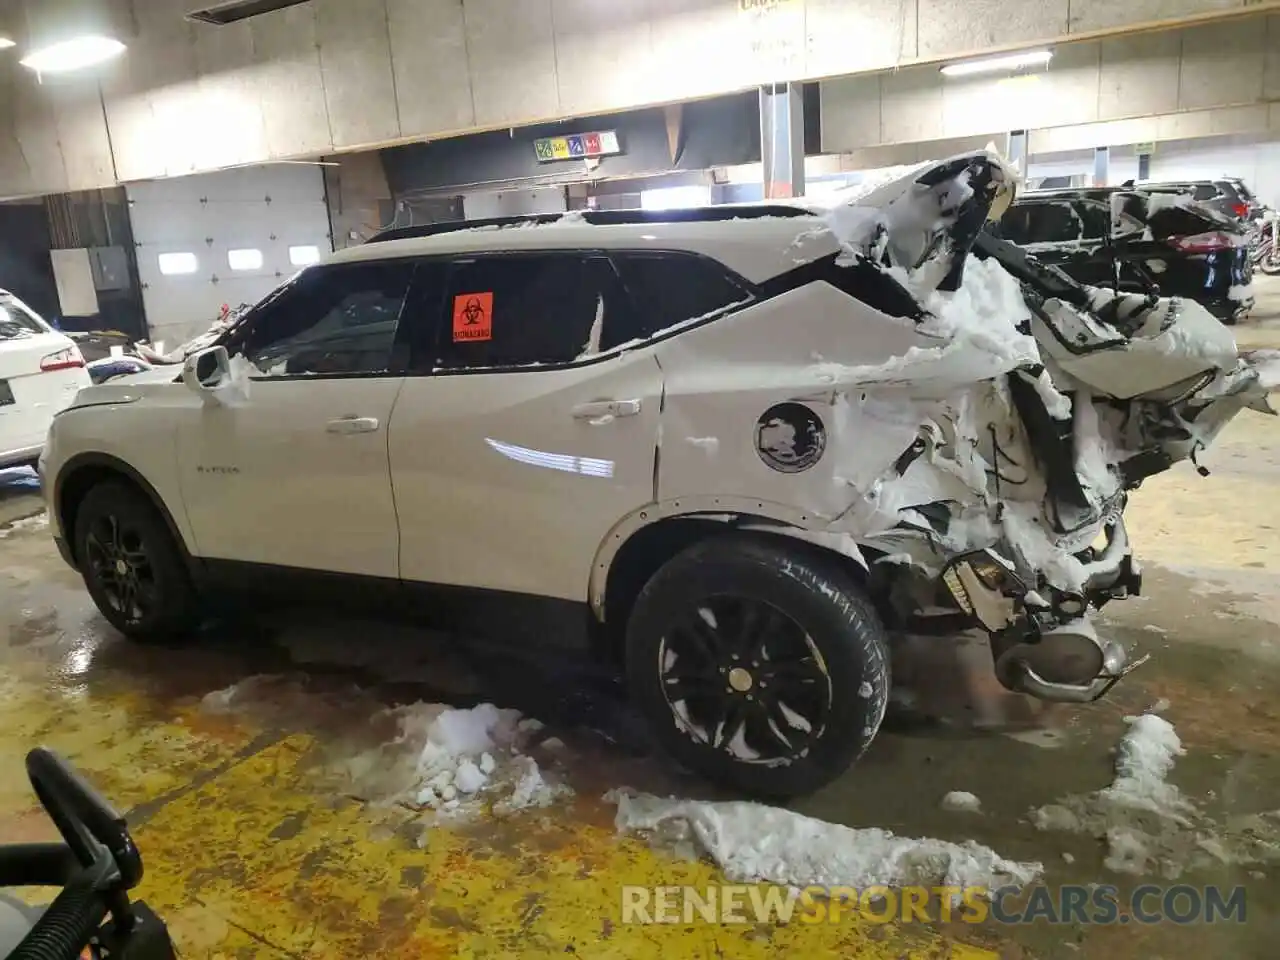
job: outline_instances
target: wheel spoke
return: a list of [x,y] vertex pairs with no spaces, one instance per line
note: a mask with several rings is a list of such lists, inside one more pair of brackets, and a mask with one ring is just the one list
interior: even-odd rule
[[719,661],[724,645],[719,634],[699,616],[695,615],[684,623],[674,631],[678,637],[687,640],[704,663],[711,664]]
[[826,682],[826,676],[816,661],[811,656],[804,659],[771,664],[762,671],[762,677],[774,688],[792,690],[816,689]]
[[767,644],[782,627],[784,623],[779,612],[773,606],[765,604],[752,604],[757,613],[751,624],[751,632],[745,636],[744,654],[747,660],[754,665],[767,663]]
[[770,699],[759,701],[758,712],[761,727],[772,742],[788,753],[792,752],[796,747],[783,731],[790,726],[774,700]]
[[723,698],[721,715],[711,731],[713,746],[718,749],[729,750],[733,742],[737,737],[747,719],[746,703],[744,699],[736,696]]
[[707,696],[715,693],[720,684],[719,679],[711,675],[693,672],[683,672],[678,674],[670,673],[663,677],[663,684],[667,697],[672,702],[690,697]]

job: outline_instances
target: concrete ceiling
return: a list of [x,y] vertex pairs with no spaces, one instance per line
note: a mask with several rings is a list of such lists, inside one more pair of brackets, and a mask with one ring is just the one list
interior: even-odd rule
[[[782,79],[815,79],[969,55],[988,50],[1054,42],[1280,7],[1280,3],[1240,0],[745,0],[316,0],[223,27],[189,22],[184,16],[199,0],[111,0],[102,6],[128,11],[137,31],[125,56],[93,74],[45,79],[44,84],[15,64],[19,50],[0,54],[0,196],[54,192],[206,170],[235,164],[314,155],[713,95]],[[0,10],[27,23],[74,16],[75,0],[0,0]]]

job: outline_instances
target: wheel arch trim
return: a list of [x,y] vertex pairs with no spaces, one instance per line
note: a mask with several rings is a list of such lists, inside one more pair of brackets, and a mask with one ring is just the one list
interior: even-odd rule
[[74,530],[68,530],[64,520],[65,515],[64,490],[66,481],[83,468],[99,468],[117,473],[132,483],[144,494],[161,516],[189,568],[195,562],[182,531],[168,506],[150,481],[133,466],[116,456],[101,452],[84,452],[69,458],[60,468],[54,481],[53,500],[59,524],[71,555],[75,556]]
[[738,496],[703,495],[675,498],[650,504],[632,511],[610,530],[596,551],[589,579],[588,598],[593,617],[602,624],[606,618],[605,602],[610,573],[617,555],[635,534],[658,523],[679,519],[699,520],[724,523],[726,530],[751,530],[785,536],[830,550],[854,560],[865,569],[869,569],[868,562],[855,538],[829,529],[829,521],[813,512],[762,499]]

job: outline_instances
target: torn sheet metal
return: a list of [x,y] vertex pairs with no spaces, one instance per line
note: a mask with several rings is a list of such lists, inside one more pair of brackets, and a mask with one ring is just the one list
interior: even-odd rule
[[[665,431],[690,438],[716,433],[719,484],[737,499],[756,498],[762,515],[778,504],[806,508],[805,538],[836,536],[899,577],[916,580],[915,603],[932,602],[941,583],[968,613],[985,603],[975,590],[991,592],[986,609],[1013,608],[1005,622],[989,625],[1002,681],[1048,699],[1093,699],[1125,671],[1123,648],[1098,638],[1087,618],[1087,609],[1137,590],[1139,575],[1121,519],[1126,493],[1147,477],[1199,452],[1241,408],[1262,409],[1276,376],[1274,358],[1239,354],[1230,332],[1196,303],[1084,287],[980,230],[1012,199],[1016,175],[996,154],[988,151],[912,168],[896,179],[833,198],[820,227],[801,225],[807,236],[823,229],[836,239],[844,267],[879,270],[922,307],[920,318],[892,317],[824,284],[809,284],[668,341],[658,349],[666,380]],[[709,451],[685,445],[664,447],[658,489],[664,502],[704,490]],[[801,404],[820,426],[822,451],[800,471],[779,471],[756,449],[762,429],[812,454],[814,425],[768,413],[786,403]],[[760,412],[759,424],[743,422],[743,410]]]

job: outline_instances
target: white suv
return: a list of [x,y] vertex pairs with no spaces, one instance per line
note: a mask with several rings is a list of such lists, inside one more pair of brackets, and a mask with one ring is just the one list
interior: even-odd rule
[[1012,176],[998,158],[977,153],[923,168],[829,207],[744,206],[675,213],[598,213],[399,231],[304,270],[186,363],[91,388],[54,423],[43,465],[54,535],[108,620],[127,635],[148,640],[186,631],[229,588],[296,597],[316,586],[327,600],[371,599],[469,635],[488,630],[517,642],[589,643],[617,657],[657,739],[685,765],[750,793],[779,796],[807,792],[842,772],[873,740],[889,698],[891,631],[986,629],[1002,682],[1056,700],[1094,700],[1125,671],[1125,650],[1093,633],[1087,610],[1138,587],[1121,517],[1125,491],[1200,446],[1243,405],[1266,406],[1258,359],[1239,359],[1229,334],[1195,305],[1120,297],[1075,284],[980,231],[1012,198]]

